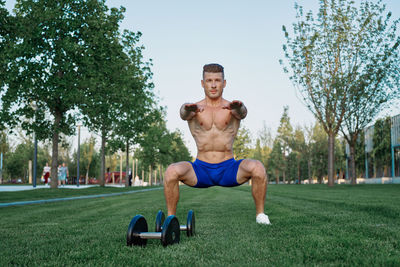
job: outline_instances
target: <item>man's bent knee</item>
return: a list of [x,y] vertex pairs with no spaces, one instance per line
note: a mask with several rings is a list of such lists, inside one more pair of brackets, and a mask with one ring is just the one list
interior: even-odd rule
[[266,180],[266,171],[263,164],[259,161],[257,160],[253,160],[250,164],[251,174],[252,172],[252,178],[263,179],[261,180]]
[[172,183],[180,181],[190,186],[196,185],[197,181],[195,177],[192,177],[195,176],[193,169],[192,171],[191,168],[192,168],[190,164],[191,163],[183,162],[180,162],[176,163],[170,164],[165,173],[165,183]]
[[179,176],[177,171],[177,167],[175,163],[170,165],[169,165],[167,169],[166,169],[164,181],[165,181],[165,183],[173,182],[175,181],[179,181]]

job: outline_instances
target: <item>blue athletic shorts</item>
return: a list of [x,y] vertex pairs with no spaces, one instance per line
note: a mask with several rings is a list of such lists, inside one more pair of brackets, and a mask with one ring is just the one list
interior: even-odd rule
[[242,160],[237,161],[233,158],[219,163],[209,163],[196,159],[193,163],[191,162],[193,168],[197,177],[197,184],[193,187],[200,188],[205,188],[218,185],[218,186],[229,187],[238,186],[237,179],[237,174],[239,166]]

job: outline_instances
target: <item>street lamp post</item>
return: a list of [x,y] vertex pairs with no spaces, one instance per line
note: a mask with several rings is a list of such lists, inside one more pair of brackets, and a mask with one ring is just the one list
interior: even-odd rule
[[79,171],[80,167],[80,126],[82,125],[78,125],[78,140],[77,157],[77,187],[79,187],[79,183],[80,173]]
[[3,163],[3,154],[1,151],[0,156],[0,184],[1,184],[3,183],[2,178]]
[[[36,131],[33,132],[34,144],[34,152],[33,169],[33,188],[37,187],[36,186],[37,168],[37,144]],[[32,102],[31,104],[33,111],[34,109],[35,117],[35,123],[36,121],[36,114],[37,108],[36,103]]]
[[34,135],[34,153],[33,170],[33,186],[35,189],[36,185],[37,169],[37,140],[35,132]]

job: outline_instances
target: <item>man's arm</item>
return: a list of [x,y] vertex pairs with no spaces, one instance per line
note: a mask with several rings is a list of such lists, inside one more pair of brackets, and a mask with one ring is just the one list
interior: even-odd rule
[[204,110],[196,104],[194,104],[186,103],[182,105],[180,111],[180,115],[183,121],[184,120],[191,120],[198,112],[202,112]]
[[239,120],[240,120],[244,119],[247,115],[247,109],[243,103],[243,102],[237,100],[233,100],[228,106],[223,107],[223,108],[231,110],[232,115]]

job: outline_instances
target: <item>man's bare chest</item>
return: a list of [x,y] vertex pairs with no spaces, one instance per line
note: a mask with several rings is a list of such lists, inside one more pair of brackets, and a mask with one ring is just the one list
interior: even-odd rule
[[213,128],[222,131],[232,125],[232,116],[230,111],[226,109],[218,108],[207,108],[202,112],[198,113],[195,119],[197,126],[206,131],[212,130]]

